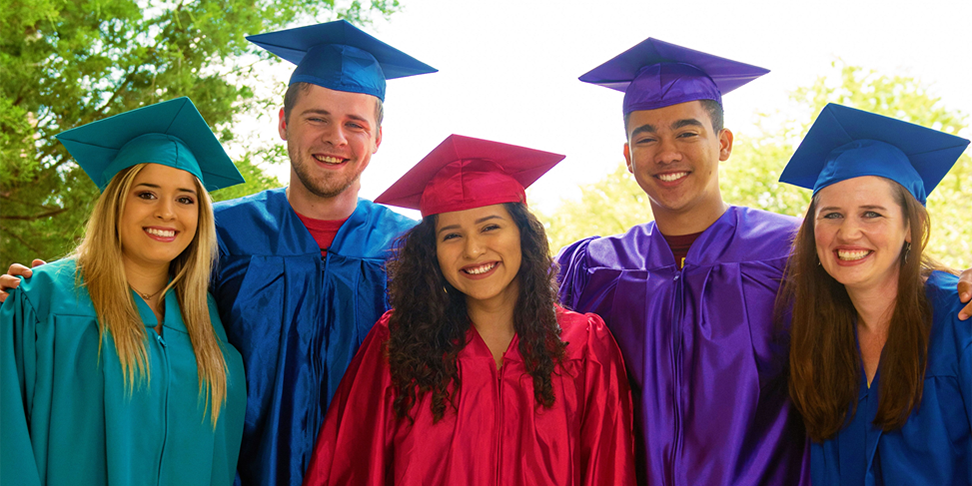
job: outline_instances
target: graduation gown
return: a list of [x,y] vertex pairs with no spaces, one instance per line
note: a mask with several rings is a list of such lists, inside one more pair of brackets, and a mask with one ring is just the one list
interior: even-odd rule
[[394,239],[416,222],[366,200],[358,200],[357,208],[337,233],[325,257],[288,202],[282,187],[214,205],[220,253],[219,267],[214,278],[213,290],[229,339],[242,353],[247,373],[248,398],[239,472],[243,484],[300,484],[328,403],[362,340],[387,307],[384,262]]
[[462,384],[456,401],[458,411],[448,406],[443,419],[433,424],[429,393],[419,399],[410,413],[415,420],[397,419],[392,406],[395,396],[386,354],[389,312],[374,328],[351,365],[322,426],[305,485],[510,485],[618,485],[634,483],[630,397],[622,359],[615,342],[599,317],[558,310],[558,320],[563,330],[561,338],[568,343],[566,359],[553,375],[554,405],[550,410],[536,404],[533,386],[514,336],[498,371],[490,350],[472,326],[467,334],[467,344],[458,355],[458,369]]
[[654,485],[708,485],[805,484],[808,479],[805,432],[796,410],[789,403],[784,373],[787,362],[786,332],[773,324],[774,303],[798,220],[744,207],[731,207],[696,239],[686,257],[683,270],[679,270],[669,247],[654,222],[636,226],[624,235],[584,239],[565,248],[560,254],[562,302],[575,310],[601,314],[620,345],[632,384],[638,445],[639,480]]
[[32,278],[24,280],[0,307],[0,482],[5,485],[230,485],[235,475],[245,407],[245,384],[241,356],[228,344],[211,298],[210,315],[228,370],[226,399],[214,429],[205,397],[201,397],[195,357],[175,292],[169,291],[164,298],[165,314],[161,336],[152,329],[158,324],[154,313],[140,297],[132,293],[145,326],[149,376],[129,394],[112,338],[106,334],[100,348],[97,316],[85,287],[75,287],[75,261],[63,260],[34,269]]
[[815,485],[838,484],[868,485],[921,485],[954,486],[972,484],[972,322],[959,320],[957,316],[962,307],[957,294],[957,276],[935,271],[926,282],[926,290],[934,308],[933,320],[921,404],[911,414],[901,429],[885,432],[872,424],[877,412],[880,383],[880,366],[869,389],[863,372],[856,414],[845,428],[833,439],[811,445],[812,480]]

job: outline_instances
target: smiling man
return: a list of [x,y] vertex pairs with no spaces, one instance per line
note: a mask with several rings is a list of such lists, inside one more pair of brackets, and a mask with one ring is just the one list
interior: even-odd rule
[[212,287],[230,341],[241,351],[247,372],[248,400],[242,448],[238,471],[243,484],[301,484],[326,409],[352,357],[372,326],[386,309],[384,263],[393,239],[415,223],[379,205],[357,198],[361,176],[382,141],[381,123],[386,79],[436,71],[343,21],[339,21],[248,37],[250,41],[296,64],[279,118],[278,133],[286,142],[291,165],[291,182],[288,188],[271,190],[214,206],[220,247],[219,267]]

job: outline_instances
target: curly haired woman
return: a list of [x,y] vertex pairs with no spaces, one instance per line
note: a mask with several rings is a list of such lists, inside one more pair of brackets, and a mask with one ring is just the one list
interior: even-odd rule
[[602,320],[594,314],[579,314],[557,307],[553,265],[543,227],[525,207],[524,188],[564,157],[558,155],[452,135],[376,201],[421,209],[424,220],[402,237],[396,258],[389,264],[391,307],[368,336],[341,384],[321,430],[305,484],[409,484],[436,485],[549,484],[566,485],[627,484],[634,483],[630,394],[620,352]]

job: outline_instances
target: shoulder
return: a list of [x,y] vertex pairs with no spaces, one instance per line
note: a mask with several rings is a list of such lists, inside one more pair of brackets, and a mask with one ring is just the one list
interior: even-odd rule
[[953,341],[960,351],[968,349],[972,342],[972,319],[964,321],[958,320],[958,314],[964,306],[959,299],[957,287],[958,277],[949,273],[936,271],[930,275],[925,284],[925,288],[933,309],[933,316],[932,341],[945,340]]
[[794,238],[801,222],[799,218],[746,207],[730,207],[733,226],[733,241],[738,244],[750,249],[751,254],[771,257],[784,257],[788,256]]
[[620,353],[613,337],[601,317],[593,313],[580,313],[565,309],[557,306],[557,317],[561,330],[561,340],[567,343],[567,354],[569,359],[588,359],[592,356],[599,357],[612,357]]
[[383,259],[387,257],[386,251],[391,248],[395,239],[414,226],[417,222],[393,211],[386,207],[364,199],[359,199],[355,210],[341,228],[335,237],[331,249],[342,255],[366,258],[379,258]]
[[645,264],[645,256],[650,252],[649,248],[652,243],[652,236],[658,231],[654,222],[650,222],[633,226],[626,233],[604,237],[597,236],[583,239],[564,248],[559,255],[558,260],[562,266],[581,266],[589,268],[642,268]]
[[267,206],[268,202],[273,200],[278,197],[286,197],[286,188],[277,188],[275,189],[270,189],[246,196],[229,200],[217,202],[213,204],[214,213],[218,214],[229,213],[248,212],[258,210]]
[[76,272],[76,262],[72,257],[53,262],[34,268],[31,278],[23,279],[21,285],[11,293],[11,298],[33,309],[38,316],[62,312],[80,315],[95,315],[85,287],[77,285]]

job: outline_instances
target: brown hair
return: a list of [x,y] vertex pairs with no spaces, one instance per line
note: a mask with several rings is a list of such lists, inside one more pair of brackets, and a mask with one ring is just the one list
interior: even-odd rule
[[[300,96],[304,95],[310,88],[311,84],[304,82],[297,82],[289,85],[286,91],[284,101],[284,117],[285,121],[289,122],[289,116],[293,108],[297,103]],[[375,112],[375,118],[378,128],[380,128],[383,120],[383,103],[381,99],[374,97],[376,101]]]
[[[438,264],[435,235],[436,215],[427,217],[398,240],[396,257],[388,263],[390,301],[394,311],[389,322],[390,335],[388,353],[393,385],[396,391],[393,407],[399,418],[405,417],[424,393],[432,393],[431,410],[435,421],[441,419],[449,403],[455,408],[454,396],[461,386],[456,357],[466,344],[466,334],[471,324],[466,309],[465,296],[446,281]],[[514,328],[519,337],[519,350],[524,359],[527,371],[533,380],[535,398],[538,404],[551,407],[555,399],[552,378],[556,365],[564,358],[566,345],[561,341],[555,308],[557,296],[554,278],[556,272],[542,224],[520,203],[506,203],[505,207],[520,230],[522,261],[518,274],[519,292],[514,313]]]
[[[844,287],[819,266],[815,245],[814,224],[817,200],[814,196],[797,235],[787,267],[785,280],[777,301],[776,314],[779,323],[791,314],[789,391],[794,404],[803,416],[808,434],[812,440],[820,442],[834,437],[855,414],[862,366],[855,335],[857,313]],[[921,401],[933,310],[924,290],[924,280],[932,270],[946,269],[923,254],[930,234],[930,221],[926,209],[900,184],[890,183],[893,194],[910,228],[912,246],[909,252],[906,244],[902,251],[896,297],[887,338],[882,353],[879,368],[881,374],[878,410],[873,423],[886,431],[900,428]]]

